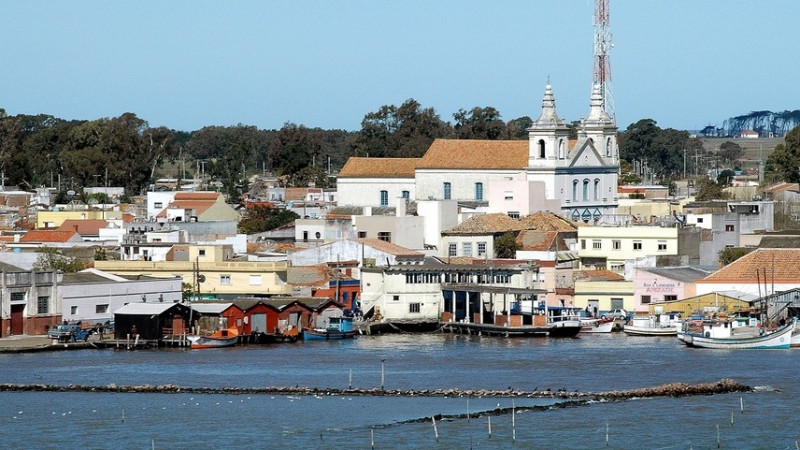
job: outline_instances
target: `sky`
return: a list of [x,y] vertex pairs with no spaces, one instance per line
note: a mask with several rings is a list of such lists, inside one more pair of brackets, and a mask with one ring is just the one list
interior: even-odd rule
[[[56,2],[7,0],[0,4],[0,106],[9,114],[49,114],[60,118],[92,120],[132,112],[152,125],[192,132],[205,126],[253,125],[263,129],[278,129],[288,122],[312,128],[358,130],[365,115],[412,98],[450,123],[458,110],[492,106],[508,121],[523,116],[538,117],[546,83],[551,81],[559,115],[572,122],[588,113],[592,79],[593,47],[593,0],[243,0],[229,1],[181,0],[93,1],[61,0]],[[794,0],[610,0],[611,62],[613,102],[620,130],[643,118],[655,119],[660,127],[696,130],[754,110],[800,110],[800,59],[798,53],[800,1]]]

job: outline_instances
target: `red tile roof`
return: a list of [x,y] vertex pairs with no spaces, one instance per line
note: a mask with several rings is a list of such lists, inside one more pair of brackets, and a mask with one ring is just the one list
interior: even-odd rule
[[106,228],[108,225],[108,221],[104,220],[85,219],[81,220],[77,219],[67,219],[55,230],[62,231],[75,231],[81,235],[98,235],[101,228]]
[[746,283],[757,284],[759,276],[763,284],[765,275],[768,283],[797,283],[800,278],[800,249],[794,248],[777,249],[773,248],[760,248],[744,256],[702,279],[696,283]]
[[415,170],[422,158],[377,158],[351,157],[338,174],[337,178],[414,178],[415,174]]
[[77,233],[75,230],[46,230],[39,229],[35,230],[31,230],[27,232],[20,238],[20,242],[32,243],[36,243],[40,242],[44,243],[48,242],[55,243],[62,243],[70,241]]
[[577,281],[621,281],[625,279],[623,275],[618,274],[609,270],[601,269],[603,270],[581,270],[573,272],[573,278]]
[[469,235],[492,234],[502,233],[508,231],[518,231],[523,228],[518,220],[510,218],[508,215],[500,213],[494,213],[492,214],[484,214],[472,216],[458,225],[448,230],[442,232],[443,235]]
[[504,169],[519,170],[528,166],[529,146],[529,140],[472,140],[436,139],[431,145],[417,167],[423,169]]
[[389,242],[373,238],[359,238],[357,239],[353,239],[353,241],[366,244],[378,250],[397,256],[404,256],[423,257],[423,254]]
[[221,194],[213,192],[178,192],[173,199],[177,201],[182,200],[209,201],[217,201]]

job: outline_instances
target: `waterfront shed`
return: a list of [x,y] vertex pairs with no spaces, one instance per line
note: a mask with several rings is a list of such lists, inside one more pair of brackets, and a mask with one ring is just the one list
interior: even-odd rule
[[230,302],[225,303],[205,302],[197,302],[190,305],[196,317],[192,321],[199,321],[201,333],[206,332],[213,332],[219,330],[222,322],[218,319],[226,319],[228,329],[235,327],[240,334],[243,334],[243,323],[244,313],[240,307]]
[[234,301],[234,304],[243,310],[243,325],[242,330],[244,334],[260,333],[275,334],[278,326],[280,311],[279,309],[271,305],[263,303],[260,299],[253,299],[241,298]]
[[150,340],[160,340],[167,336],[182,334],[187,330],[191,311],[189,307],[180,303],[130,303],[117,310],[114,315],[116,339],[125,339],[132,331],[134,326],[141,339]]

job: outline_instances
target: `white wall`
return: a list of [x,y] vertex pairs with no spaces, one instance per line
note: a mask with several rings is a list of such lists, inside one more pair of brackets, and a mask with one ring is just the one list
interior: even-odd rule
[[392,178],[388,179],[380,178],[341,178],[337,180],[337,204],[341,206],[369,206],[380,207],[380,191],[385,190],[388,192],[388,206],[394,206],[396,197],[402,197],[402,191],[409,191],[410,201],[416,200],[415,189],[415,180],[412,178]]
[[424,226],[423,237],[424,245],[440,247],[441,233],[444,230],[450,229],[458,225],[458,205],[456,200],[419,200],[417,203],[417,214],[424,218]]
[[420,199],[444,199],[444,182],[451,182],[451,200],[475,201],[475,185],[478,181],[483,183],[484,202],[486,200],[487,186],[490,181],[510,179],[524,179],[526,173],[521,170],[470,170],[416,169],[416,196]]
[[[151,192],[147,192],[146,198],[147,204],[147,220],[151,219],[156,216],[159,212],[165,208],[173,201],[177,191],[153,191]],[[156,208],[155,203],[161,203],[161,208]]]

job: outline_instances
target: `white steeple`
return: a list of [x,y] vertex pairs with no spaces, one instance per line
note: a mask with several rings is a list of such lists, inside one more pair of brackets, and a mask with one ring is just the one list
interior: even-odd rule
[[568,150],[568,129],[564,122],[557,114],[554,95],[550,84],[547,83],[542,103],[542,110],[539,117],[528,130],[529,138],[529,167],[554,167],[566,162]]
[[580,125],[578,132],[579,143],[590,140],[595,149],[602,158],[605,164],[612,165],[619,165],[619,155],[616,138],[617,128],[614,121],[605,110],[602,91],[600,84],[594,84],[590,102],[590,110],[588,116],[582,119]]

